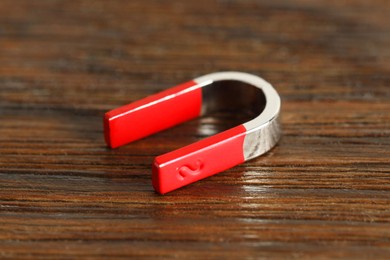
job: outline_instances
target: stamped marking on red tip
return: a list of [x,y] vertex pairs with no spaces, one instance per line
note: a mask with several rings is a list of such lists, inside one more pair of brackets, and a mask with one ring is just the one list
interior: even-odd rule
[[187,164],[182,166],[178,168],[178,171],[177,178],[181,181],[188,177],[193,176],[195,176],[201,173],[202,169],[204,168],[204,164],[202,160],[198,159],[194,164]]

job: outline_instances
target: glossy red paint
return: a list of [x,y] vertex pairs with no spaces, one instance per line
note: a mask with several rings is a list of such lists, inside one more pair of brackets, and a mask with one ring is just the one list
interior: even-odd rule
[[244,162],[243,145],[246,131],[245,126],[241,125],[231,129],[176,150],[157,157],[155,159],[153,166],[152,180],[155,190],[161,194],[163,194],[228,169],[240,163]]
[[[193,80],[185,83],[105,113],[104,124],[105,139],[108,146],[115,148],[173,126],[196,117],[200,115],[202,104],[202,89]],[[242,124],[231,129],[155,158],[152,168],[152,180],[153,186],[158,193],[163,194],[228,169],[245,161],[243,150],[246,129]]]
[[202,98],[201,88],[196,87],[195,81],[189,81],[156,94],[107,112],[104,117],[104,126],[105,140],[108,146],[115,148],[171,127],[175,125],[199,116],[201,110]]

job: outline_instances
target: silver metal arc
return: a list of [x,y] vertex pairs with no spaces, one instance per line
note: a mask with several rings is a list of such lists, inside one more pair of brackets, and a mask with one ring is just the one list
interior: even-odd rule
[[212,87],[214,83],[225,81],[243,83],[253,86],[260,90],[264,94],[265,100],[264,108],[260,114],[253,119],[243,124],[246,130],[246,134],[243,146],[244,159],[246,161],[261,155],[269,151],[273,147],[274,147],[280,138],[281,134],[279,118],[281,103],[280,97],[277,92],[270,83],[259,77],[251,74],[240,72],[218,72],[205,75],[194,79],[198,86],[203,88],[206,86]]

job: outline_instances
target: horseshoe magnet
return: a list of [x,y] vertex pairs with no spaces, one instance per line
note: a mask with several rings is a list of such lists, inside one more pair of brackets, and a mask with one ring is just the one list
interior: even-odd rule
[[152,167],[152,181],[154,189],[161,195],[215,174],[263,154],[270,150],[278,141],[280,137],[280,125],[278,120],[281,103],[279,95],[271,85],[260,77],[250,74],[239,72],[217,72],[200,77],[145,98],[107,112],[104,117],[104,127],[105,141],[109,147],[115,148],[194,118],[200,116],[223,110],[238,111],[247,110],[254,113],[254,118],[247,122],[179,149],[156,157]]

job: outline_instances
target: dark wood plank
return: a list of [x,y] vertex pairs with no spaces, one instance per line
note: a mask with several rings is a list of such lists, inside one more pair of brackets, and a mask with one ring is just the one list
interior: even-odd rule
[[[150,258],[311,258],[387,258],[390,254],[390,26],[388,19],[390,8],[388,1],[280,1],[66,1],[17,1],[5,0],[0,3],[0,258],[127,258],[132,256]],[[223,114],[198,119],[115,150],[108,150],[103,142],[102,115],[106,111],[206,73],[224,70],[238,70],[257,74],[272,82],[283,98],[282,120],[284,135],[278,146],[264,156],[164,196],[154,194],[150,179],[150,165],[155,156],[221,131],[247,119],[246,115]]]

